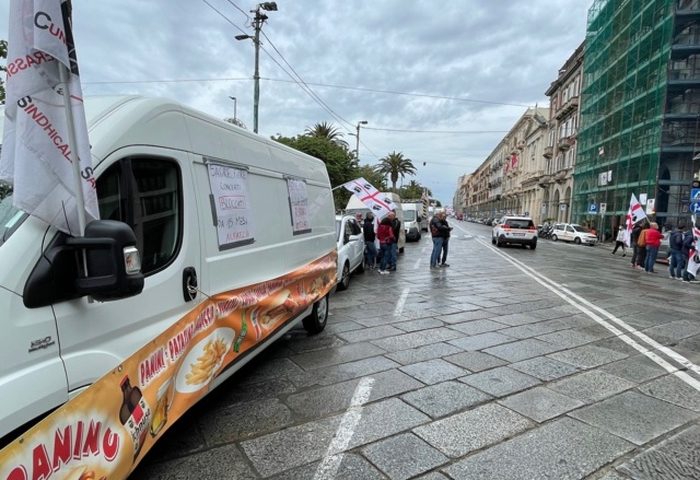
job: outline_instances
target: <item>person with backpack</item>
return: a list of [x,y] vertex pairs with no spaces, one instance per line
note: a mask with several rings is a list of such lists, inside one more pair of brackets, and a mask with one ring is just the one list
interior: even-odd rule
[[649,229],[649,224],[645,222],[642,225],[636,244],[638,248],[637,261],[637,268],[641,269],[645,269],[646,263],[646,236]]
[[669,268],[669,278],[673,279],[682,280],[686,262],[683,253],[683,240],[685,228],[685,225],[680,224],[676,230],[672,231],[669,237],[669,247],[670,251]]

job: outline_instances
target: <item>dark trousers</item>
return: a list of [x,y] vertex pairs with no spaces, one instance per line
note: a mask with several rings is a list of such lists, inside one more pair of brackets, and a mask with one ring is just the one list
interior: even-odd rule
[[448,254],[448,248],[449,238],[443,238],[442,247],[442,256],[441,263],[444,264],[446,263],[446,259]]
[[638,251],[637,258],[637,265],[643,268],[645,268],[646,257],[647,253],[646,251],[646,247],[637,247]]
[[619,247],[620,248],[621,246],[623,254],[624,256],[625,252],[625,247],[624,242],[620,241],[616,241],[616,244],[614,249],[612,252],[613,256],[615,254]]

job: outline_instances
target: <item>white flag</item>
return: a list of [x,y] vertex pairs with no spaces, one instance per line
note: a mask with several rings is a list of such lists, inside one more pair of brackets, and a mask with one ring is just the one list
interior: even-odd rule
[[[80,174],[87,221],[99,218],[98,208],[84,108],[73,41],[70,14],[70,0],[11,0],[10,4],[6,99],[3,144],[0,160],[0,178],[14,184],[13,201],[15,206],[47,222],[66,233],[78,234],[77,188],[72,165],[72,158],[79,158]],[[59,69],[67,67],[68,88],[77,145],[70,145],[67,115]]]
[[631,247],[631,234],[634,224],[647,217],[642,206],[638,201],[633,193],[631,196],[629,209],[626,218],[626,226],[624,234],[624,242],[627,247]]
[[698,247],[700,239],[700,230],[696,226],[696,219],[694,215],[692,217],[692,226],[691,226],[694,239],[693,245],[689,252],[689,255],[687,267],[687,272],[696,277],[700,268],[700,254],[698,251]]
[[384,217],[393,210],[395,206],[391,198],[387,195],[379,191],[362,177],[343,184],[343,187],[350,191],[356,196],[380,219]]

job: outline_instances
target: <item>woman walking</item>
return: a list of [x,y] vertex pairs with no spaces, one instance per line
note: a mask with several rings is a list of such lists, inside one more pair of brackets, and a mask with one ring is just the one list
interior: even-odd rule
[[626,255],[624,239],[624,233],[625,233],[622,226],[618,226],[618,233],[616,239],[616,244],[611,254],[614,255],[620,246],[622,249],[622,256],[625,257]]

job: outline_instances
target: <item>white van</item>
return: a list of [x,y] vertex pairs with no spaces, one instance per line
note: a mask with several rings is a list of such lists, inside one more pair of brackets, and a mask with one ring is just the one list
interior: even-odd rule
[[[401,199],[398,194],[391,192],[380,192],[383,196],[390,198],[395,206],[396,212],[396,216],[401,223],[402,227],[400,231],[399,239],[398,243],[399,253],[403,253],[406,241],[406,232],[404,226],[404,213],[402,208]],[[345,214],[350,215],[354,215],[360,212],[363,216],[371,210],[359,199],[354,195],[350,197],[345,209]]]
[[[243,353],[227,366],[222,355],[203,388],[214,388],[299,320],[313,333],[324,328],[328,310],[328,293],[335,285],[336,253],[335,217],[329,178],[324,164],[317,159],[171,101],[133,97],[98,97],[86,99],[86,110],[101,219],[89,225],[84,240],[71,238],[37,219],[14,209],[9,196],[0,203],[0,396],[0,438],[14,437],[20,427],[62,404],[118,366],[127,370],[126,360],[141,348],[147,348],[184,317],[200,312],[195,327],[176,338],[176,357],[186,354],[206,332],[209,320],[244,305],[242,328],[221,328],[221,344],[233,358],[234,337]],[[92,243],[137,245],[143,273],[130,276],[122,272],[97,278],[77,279],[75,247]],[[149,387],[132,377],[130,383],[150,401],[151,373],[157,373],[156,384],[163,378],[160,368],[175,356],[167,352],[144,366]],[[98,268],[123,264],[120,248],[87,254],[91,276]],[[255,310],[260,304],[270,304],[267,312]],[[291,274],[303,279],[296,283],[286,279]],[[223,303],[231,291],[230,303]]]
[[421,230],[427,230],[428,226],[428,219],[421,216],[422,204],[420,203],[402,203],[402,207],[404,220],[404,228],[407,241],[419,241],[421,238]]

